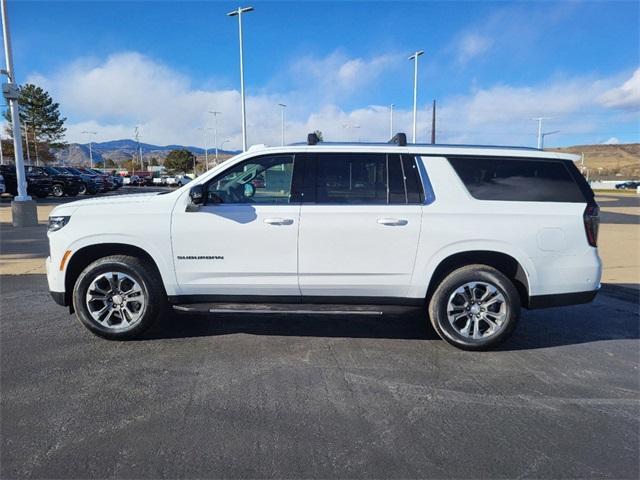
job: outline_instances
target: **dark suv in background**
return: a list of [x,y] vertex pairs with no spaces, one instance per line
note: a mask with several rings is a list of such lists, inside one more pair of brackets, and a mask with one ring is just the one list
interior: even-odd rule
[[[36,172],[26,172],[27,188],[27,194],[40,198],[44,198],[51,194],[53,184],[50,178]],[[0,165],[0,173],[4,178],[5,182],[6,192],[16,196],[18,193],[15,166],[11,165]]]
[[70,174],[71,173],[61,171],[53,167],[47,166],[27,166],[26,169],[27,173],[31,173],[46,176],[52,181],[52,194],[56,197],[61,197],[66,194],[67,195],[73,197],[78,195],[83,185],[82,179],[78,176]]
[[94,174],[87,173],[71,167],[57,167],[57,170],[71,174],[80,178],[82,183],[79,194],[84,194],[93,195],[103,190],[103,183],[102,178]]

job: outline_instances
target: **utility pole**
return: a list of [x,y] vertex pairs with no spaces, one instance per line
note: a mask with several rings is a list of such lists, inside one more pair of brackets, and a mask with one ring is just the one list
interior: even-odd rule
[[[217,126],[218,126],[217,121],[217,116],[221,114],[223,112],[215,111],[210,111],[208,112],[214,116],[214,140],[215,154],[215,158],[216,166],[218,163],[218,150],[217,133],[218,135]],[[207,165],[207,171],[208,169],[208,163]]]
[[144,171],[143,161],[142,156],[142,149],[140,145],[139,134],[139,125],[136,125],[134,131],[135,139],[137,144],[137,148],[139,155],[141,170],[141,172]]
[[208,130],[212,130],[212,128],[203,127],[198,129],[199,130],[203,131],[205,150],[204,148],[205,154],[205,165],[207,172],[209,168],[208,161],[208,149],[207,132]]
[[2,144],[2,139],[0,136],[0,165],[4,165],[3,149]]
[[[93,138],[89,137],[89,143],[90,163],[90,168],[94,169],[93,168],[93,164],[92,149],[92,139]],[[97,132],[93,131],[82,131],[81,133],[89,135],[97,135]]]
[[27,164],[31,165],[30,150],[28,136],[28,126],[27,122],[24,122],[25,128],[25,142],[27,157]]
[[250,12],[255,9],[252,7],[238,7],[238,9],[228,13],[227,16],[238,16],[239,40],[240,66],[241,101],[242,131],[242,141],[243,151],[246,151],[247,147],[246,122],[245,100],[244,77],[243,54],[243,45],[242,22],[242,14]]
[[393,127],[393,118],[394,108],[394,104],[390,104],[389,107],[389,112],[390,116],[389,121],[389,139],[393,138],[394,134]]
[[418,57],[424,54],[424,51],[417,51],[408,58],[410,60],[414,60],[414,80],[413,103],[413,138],[412,143],[416,143],[417,131],[417,93],[418,71]]
[[431,144],[435,144],[436,142],[436,101],[434,98],[433,102],[432,113],[432,121],[431,140]]
[[284,121],[285,109],[288,105],[281,103],[277,104],[281,107],[281,145],[284,146],[285,142],[285,125]]
[[12,224],[16,227],[37,225],[37,211],[36,204],[27,193],[26,178],[23,159],[21,131],[18,102],[20,92],[14,74],[12,53],[6,0],[1,0],[0,5],[1,12],[6,69],[2,73],[7,76],[8,82],[2,85],[3,96],[9,103],[11,113],[14,148],[14,158],[16,170],[17,194],[11,203],[12,213]]
[[542,131],[542,124],[543,120],[547,120],[551,118],[549,117],[533,117],[532,120],[536,120],[538,122],[537,139],[537,147],[538,149],[542,149],[543,142]]
[[38,147],[37,137],[37,133],[35,124],[32,123],[33,129],[34,149],[35,151],[36,165],[39,166]]

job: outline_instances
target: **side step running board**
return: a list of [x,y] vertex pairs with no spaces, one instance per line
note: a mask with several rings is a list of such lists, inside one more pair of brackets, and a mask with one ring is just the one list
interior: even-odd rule
[[406,311],[407,307],[398,306],[354,305],[322,304],[261,304],[239,303],[196,303],[192,304],[183,304],[173,305],[173,309],[179,313],[234,314],[270,314],[321,315],[372,315],[379,316],[385,313],[398,313],[402,311]]

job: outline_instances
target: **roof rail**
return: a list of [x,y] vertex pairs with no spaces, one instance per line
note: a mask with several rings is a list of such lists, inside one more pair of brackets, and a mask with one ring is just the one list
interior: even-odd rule
[[390,139],[388,143],[391,144],[396,144],[399,146],[405,146],[407,145],[407,141],[406,134],[402,132],[398,132],[400,133],[397,133]]
[[317,134],[315,132],[313,133],[309,133],[307,139],[307,144],[310,145],[315,145],[320,142],[320,140]]

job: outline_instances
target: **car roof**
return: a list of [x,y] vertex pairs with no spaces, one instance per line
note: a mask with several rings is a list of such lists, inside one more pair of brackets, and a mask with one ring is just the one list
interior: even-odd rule
[[290,145],[274,147],[263,145],[254,145],[247,152],[281,153],[306,152],[331,152],[354,153],[407,153],[424,156],[482,156],[518,158],[549,159],[579,161],[580,155],[546,151],[535,148],[510,146],[480,145],[419,144],[408,144],[404,146],[386,143],[340,142],[321,142],[314,145],[309,145],[305,143],[295,143]]

